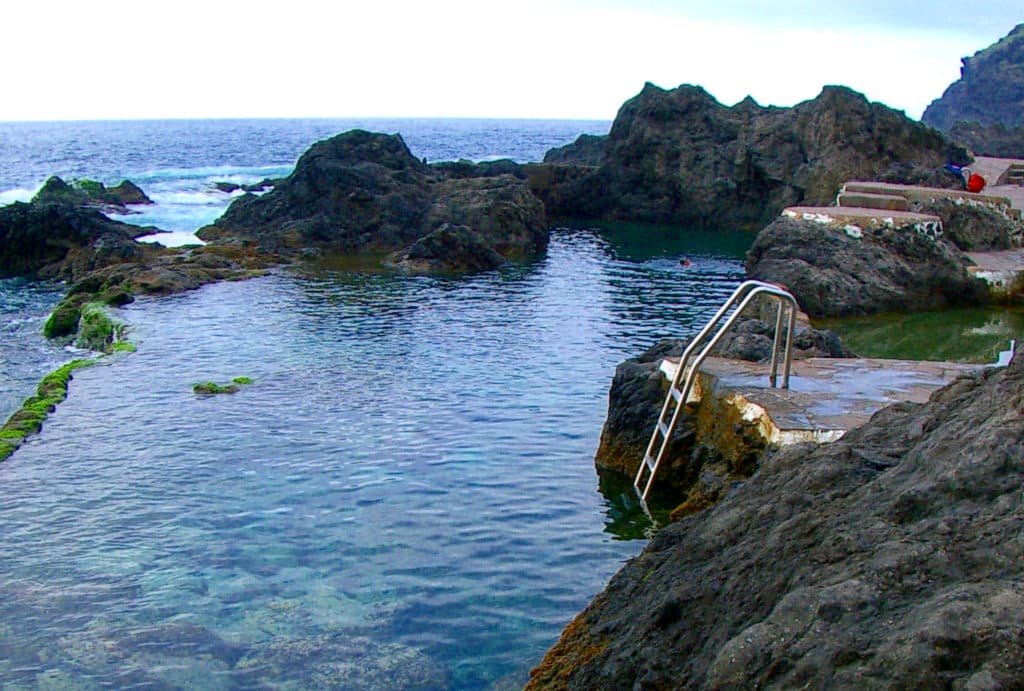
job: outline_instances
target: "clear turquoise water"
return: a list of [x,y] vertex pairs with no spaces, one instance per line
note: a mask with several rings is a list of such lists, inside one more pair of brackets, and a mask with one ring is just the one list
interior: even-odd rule
[[[613,228],[605,237],[586,231],[558,231],[544,260],[460,279],[413,277],[353,270],[290,271],[248,282],[219,284],[173,297],[140,300],[119,311],[139,349],[76,373],[67,399],[32,439],[0,467],[0,678],[5,689],[45,686],[80,688],[505,688],[519,685],[567,623],[642,544],[643,515],[625,496],[600,494],[593,463],[615,365],[658,339],[695,331],[743,276],[738,251],[749,235],[658,239],[660,246],[629,243]],[[190,388],[197,381],[226,382],[241,374],[256,380],[234,395],[199,397]]]

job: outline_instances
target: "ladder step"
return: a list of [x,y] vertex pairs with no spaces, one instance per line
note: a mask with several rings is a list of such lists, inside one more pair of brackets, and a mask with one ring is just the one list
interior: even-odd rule
[[644,459],[644,463],[651,472],[653,473],[656,460],[653,456],[647,455]]
[[682,391],[676,388],[671,388],[670,393],[672,397],[675,401],[678,404],[682,402]]
[[658,429],[663,439],[666,440],[669,438],[669,432],[668,425],[664,422],[659,420],[658,425]]

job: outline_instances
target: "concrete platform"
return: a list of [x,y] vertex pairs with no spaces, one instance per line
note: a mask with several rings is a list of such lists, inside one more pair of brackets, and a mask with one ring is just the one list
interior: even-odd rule
[[851,235],[859,237],[858,232],[866,228],[908,227],[934,236],[941,232],[941,219],[937,216],[914,212],[862,207],[838,206],[827,207],[807,206],[795,206],[784,209],[783,214],[795,219],[816,222],[846,230]]
[[994,292],[1007,299],[1012,299],[1024,294],[1024,247],[1007,250],[966,253],[975,265],[967,268],[970,273],[986,281]]
[[929,201],[937,199],[956,199],[965,201],[1005,207],[1011,207],[1012,203],[1009,197],[993,193],[990,188],[988,192],[974,193],[963,190],[880,182],[862,181],[849,181],[844,184],[842,192],[869,194],[896,195],[903,196],[908,202],[919,201]]
[[[704,362],[688,404],[703,402],[706,396],[713,396],[715,405],[733,409],[740,420],[756,427],[764,443],[778,447],[803,442],[827,443],[839,439],[849,430],[864,423],[881,408],[899,401],[925,402],[931,394],[961,374],[977,370],[983,366],[971,364],[872,359],[842,359],[812,358],[793,361],[789,389],[769,388],[767,364],[712,357]],[[678,359],[663,360],[661,370],[670,382],[678,366]]]

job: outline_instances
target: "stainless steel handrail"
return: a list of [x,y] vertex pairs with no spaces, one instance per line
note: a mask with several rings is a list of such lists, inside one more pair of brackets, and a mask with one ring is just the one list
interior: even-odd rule
[[[783,361],[784,362],[782,388],[788,388],[792,358],[792,345],[797,309],[796,299],[789,292],[776,285],[760,281],[746,281],[738,287],[707,324],[688,345],[680,359],[679,365],[672,380],[654,431],[634,480],[634,487],[640,494],[640,485],[645,467],[650,473],[640,499],[646,500],[656,473],[677,423],[679,415],[691,391],[700,366],[754,298],[762,294],[773,296],[779,301],[771,359],[769,381],[772,388],[776,388],[784,311],[787,306],[789,314]],[[739,305],[703,348],[688,368],[689,361],[695,350],[699,347],[725,315],[742,298]],[[676,404],[669,423],[665,426],[664,419],[674,399]],[[656,456],[651,456],[659,435],[663,439]],[[685,370],[686,374],[684,385],[680,390],[678,383]]]

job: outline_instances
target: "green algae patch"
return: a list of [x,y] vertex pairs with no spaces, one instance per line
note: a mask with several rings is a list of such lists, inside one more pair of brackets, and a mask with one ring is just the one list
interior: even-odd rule
[[96,361],[79,359],[66,364],[45,376],[38,386],[36,394],[26,399],[21,408],[12,415],[0,429],[0,461],[5,460],[21,445],[28,436],[39,432],[46,418],[67,395],[68,386],[74,370],[92,365]]
[[248,377],[240,376],[233,379],[231,383],[223,385],[210,381],[193,384],[193,392],[197,394],[207,395],[222,394],[233,394],[238,392],[241,386],[252,384],[254,380]]
[[74,335],[77,331],[81,315],[81,300],[74,297],[68,296],[58,304],[45,323],[43,333],[46,338],[56,338]]
[[111,317],[102,303],[90,302],[83,305],[75,339],[75,345],[100,352],[107,353],[113,352],[115,344],[123,338],[125,327],[123,323]]

